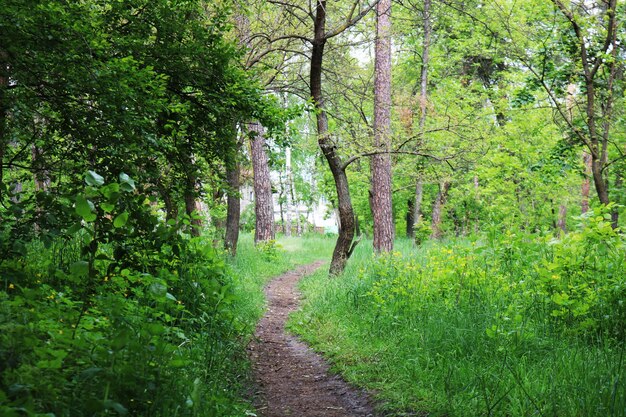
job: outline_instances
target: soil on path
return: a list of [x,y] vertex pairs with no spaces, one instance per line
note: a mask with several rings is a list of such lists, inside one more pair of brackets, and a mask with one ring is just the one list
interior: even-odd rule
[[289,313],[297,309],[299,302],[299,294],[296,288],[297,283],[300,278],[313,272],[324,264],[320,261],[313,264],[301,267],[276,278],[266,287],[265,291],[268,302],[268,310],[258,325],[254,339],[249,348],[249,352],[258,387],[255,403],[260,414],[265,417],[366,417],[375,415],[364,393],[358,391],[351,387],[337,375],[329,375],[328,365],[322,358],[293,336],[286,333],[284,327]]

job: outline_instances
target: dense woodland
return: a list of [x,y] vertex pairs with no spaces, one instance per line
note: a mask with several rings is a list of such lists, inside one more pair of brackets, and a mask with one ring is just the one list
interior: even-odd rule
[[[303,282],[304,308],[291,319],[290,328],[329,358],[347,380],[374,393],[381,411],[390,415],[475,416],[626,416],[626,238],[624,234],[626,147],[626,4],[620,0],[250,0],[0,0],[0,414],[4,416],[257,416],[249,397],[250,371],[244,350],[263,308],[262,287],[268,278],[301,263],[327,258],[330,267]],[[302,212],[325,200],[339,224],[338,234],[317,235]],[[241,210],[241,189],[254,188],[254,206]]]

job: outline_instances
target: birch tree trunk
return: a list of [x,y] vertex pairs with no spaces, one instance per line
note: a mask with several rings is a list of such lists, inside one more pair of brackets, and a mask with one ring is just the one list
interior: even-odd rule
[[373,216],[373,245],[376,252],[389,252],[393,250],[394,232],[395,232],[392,208],[392,199],[391,158],[389,152],[391,145],[391,0],[380,0],[376,6],[377,16],[377,33],[375,49],[374,122],[374,148],[381,153],[372,156],[371,162],[372,174],[371,183],[372,189],[371,208]]

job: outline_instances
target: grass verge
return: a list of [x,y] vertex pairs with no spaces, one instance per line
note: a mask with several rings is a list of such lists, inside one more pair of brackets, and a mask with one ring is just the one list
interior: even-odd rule
[[506,235],[426,244],[416,249],[407,241],[397,242],[398,252],[386,257],[373,258],[367,242],[361,244],[343,276],[329,280],[325,274],[316,274],[303,280],[301,286],[305,299],[303,309],[291,317],[288,327],[331,360],[335,369],[349,381],[376,393],[382,411],[392,416],[420,415],[458,417],[471,416],[626,417],[624,318],[625,268],[623,236],[599,236],[592,226],[559,240],[543,237]]

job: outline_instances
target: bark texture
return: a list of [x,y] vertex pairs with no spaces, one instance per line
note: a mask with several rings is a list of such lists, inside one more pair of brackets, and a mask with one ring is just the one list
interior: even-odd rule
[[414,211],[413,215],[414,219],[414,223],[419,221],[422,214],[423,190],[423,186],[424,184],[421,175],[416,182],[415,194]]
[[275,239],[274,213],[271,183],[268,158],[265,146],[264,128],[257,122],[248,124],[248,129],[250,133],[251,153],[255,198],[255,213],[256,217],[255,230],[255,243],[263,242]]
[[583,162],[585,169],[585,176],[582,183],[581,188],[581,212],[584,213],[588,212],[589,208],[590,185],[591,163],[591,155],[587,152],[583,152]]
[[440,188],[435,200],[433,207],[432,218],[432,238],[440,238],[442,235],[441,226],[443,209],[445,205],[447,198],[448,192],[451,185],[449,181],[445,180],[440,184]]
[[391,0],[380,0],[377,5],[377,34],[375,48],[374,123],[374,147],[379,153],[372,156],[371,162],[372,174],[371,183],[372,191],[371,206],[373,217],[373,244],[375,252],[389,252],[393,249],[394,233],[395,229],[393,220],[392,203],[391,158],[389,152],[391,145]]
[[334,249],[330,267],[330,275],[340,274],[345,268],[348,259],[351,253],[355,230],[355,218],[345,169],[336,147],[331,138],[328,131],[328,120],[322,95],[322,67],[324,50],[327,39],[325,31],[326,21],[326,0],[317,0],[314,24],[314,38],[312,44],[310,75],[310,92],[316,112],[318,139],[318,144],[329,165],[335,184],[337,192],[337,200],[339,219],[339,235]]

